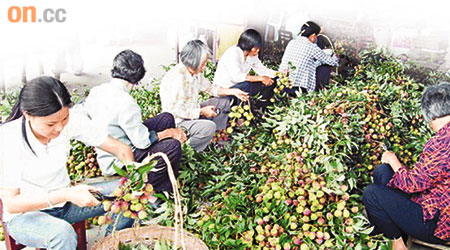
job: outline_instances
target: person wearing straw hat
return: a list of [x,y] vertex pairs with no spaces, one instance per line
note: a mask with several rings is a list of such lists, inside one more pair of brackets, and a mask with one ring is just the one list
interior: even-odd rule
[[[106,213],[102,204],[93,196],[92,192],[100,192],[108,196],[119,184],[119,180],[100,183],[96,185],[79,185],[71,186],[69,175],[66,168],[67,157],[70,149],[70,141],[74,139],[79,140],[89,145],[96,146],[118,157],[121,161],[130,163],[134,161],[133,153],[127,145],[108,135],[106,131],[95,125],[78,106],[73,108],[70,94],[62,82],[52,77],[38,77],[25,84],[21,90],[17,101],[8,119],[0,127],[0,196],[3,203],[3,220],[6,224],[10,235],[19,243],[33,248],[60,249],[74,250],[77,246],[77,235],[71,224],[83,221]],[[132,226],[134,220],[120,216],[115,228],[119,230]],[[109,224],[105,233],[110,234],[115,227]]]
[[[316,45],[317,37],[321,30],[320,26],[310,20],[301,27],[300,36],[297,38],[289,42],[283,55],[279,70],[283,72],[289,72],[289,77],[294,83],[294,88],[284,90],[291,96],[295,96],[297,91],[305,92],[315,91],[316,87],[316,70],[317,66],[324,64],[332,66],[338,66],[338,58],[335,54],[330,55]],[[293,69],[289,68],[291,63],[294,68]]]
[[[144,62],[141,56],[132,50],[125,50],[116,55],[113,61],[113,67],[111,71],[112,79],[111,81],[92,88],[83,105],[87,113],[98,126],[105,128],[110,135],[129,145],[133,150],[134,157],[137,162],[142,162],[147,156],[157,152],[165,153],[169,158],[175,175],[178,176],[179,165],[181,158],[181,144],[186,140],[186,136],[182,130],[175,127],[174,117],[169,113],[162,113],[143,122],[140,108],[136,102],[130,94],[130,92],[139,82],[144,77],[145,73]],[[173,191],[167,171],[167,165],[160,157],[157,164],[148,175],[148,180],[157,192],[164,191]],[[123,165],[118,159],[109,153],[104,151],[97,147],[98,162],[103,174],[108,175],[112,175],[116,174],[113,166],[123,167]]]
[[[216,131],[226,128],[230,106],[230,100],[227,98],[218,98],[221,96],[232,96],[244,101],[248,101],[248,96],[246,92],[236,88],[226,88],[213,84],[203,76],[202,72],[205,68],[210,56],[210,51],[207,45],[199,40],[192,40],[185,45],[180,54],[181,63],[175,66],[166,73],[161,82],[160,89],[160,94],[163,111],[168,112],[174,115],[177,126],[185,129],[189,135],[189,145],[199,152],[204,150],[210,142]],[[198,101],[200,92],[205,92],[215,97],[208,100],[202,103]]]

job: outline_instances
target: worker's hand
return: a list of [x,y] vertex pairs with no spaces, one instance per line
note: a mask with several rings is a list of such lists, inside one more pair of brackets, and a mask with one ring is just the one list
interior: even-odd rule
[[100,189],[97,188],[92,186],[86,185],[77,185],[72,187],[68,188],[68,201],[80,207],[85,207],[96,206],[101,204],[91,193],[90,191],[95,191],[100,192]]
[[274,83],[273,79],[269,78],[271,77],[266,76],[262,76],[262,80],[261,80],[264,85],[266,86],[270,86]]
[[382,156],[381,161],[383,163],[389,164],[395,172],[402,166],[400,162],[395,154],[396,153],[394,153],[390,151],[385,151]]
[[172,130],[172,135],[171,137],[178,140],[181,144],[185,142],[187,140],[187,136],[185,132],[182,129],[178,128],[174,128],[169,130]]
[[181,142],[179,143],[184,143],[187,139],[187,137],[183,130],[179,128],[170,128],[158,133],[158,136],[159,140],[162,140],[166,138],[171,138],[176,139]]
[[249,98],[248,93],[243,91],[239,89],[234,88],[229,90],[232,91],[232,95],[236,97],[243,102],[247,102]]
[[334,55],[334,51],[331,49],[328,48],[326,49],[321,50],[327,55],[331,57],[332,56]]
[[200,109],[200,115],[202,115],[208,118],[212,118],[217,116],[216,110],[215,106],[211,105],[207,106],[206,106]]

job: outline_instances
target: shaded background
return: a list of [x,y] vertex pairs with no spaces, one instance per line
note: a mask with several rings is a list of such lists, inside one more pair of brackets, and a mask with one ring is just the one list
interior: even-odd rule
[[[9,0],[0,2],[0,30],[2,34],[0,41],[0,89],[8,89],[42,74],[49,75],[61,74],[61,80],[70,84],[97,85],[110,79],[109,73],[114,56],[122,50],[128,48],[134,50],[142,55],[148,72],[142,82],[149,82],[154,78],[160,78],[164,72],[162,65],[167,65],[177,61],[177,53],[187,41],[198,38],[206,41],[214,53],[214,60],[219,59],[224,50],[236,42],[239,35],[244,29],[251,27],[257,29],[264,37],[267,43],[281,40],[280,31],[290,33],[292,37],[296,36],[302,24],[309,19],[315,21],[323,27],[323,32],[331,37],[350,36],[355,42],[355,47],[374,42],[379,45],[388,47],[396,54],[431,68],[446,71],[450,68],[449,42],[450,34],[450,16],[445,1],[302,1],[247,0],[209,1],[203,0],[181,1],[91,1],[45,0],[37,1],[19,0]],[[12,6],[36,6],[38,18],[45,8],[65,8],[67,20],[63,23],[9,23],[7,16],[8,9]]]

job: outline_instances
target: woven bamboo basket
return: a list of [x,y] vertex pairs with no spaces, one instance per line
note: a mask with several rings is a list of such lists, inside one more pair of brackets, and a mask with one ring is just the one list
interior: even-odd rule
[[[126,244],[133,243],[139,243],[150,244],[156,240],[164,240],[173,243],[174,240],[175,228],[170,227],[166,227],[154,225],[151,225],[138,228],[133,228],[122,230],[118,232],[103,239],[95,244],[92,249],[95,250],[103,250],[118,249],[119,242],[126,243]],[[184,230],[183,229],[182,233],[184,237],[184,243],[187,250],[207,250],[208,248],[202,241],[192,234]],[[178,235],[178,244],[174,247],[178,248],[182,248],[181,239],[181,235]]]
[[[181,206],[180,196],[176,179],[170,162],[166,154],[160,152],[147,156],[147,158],[141,164],[146,164],[154,158],[159,156],[163,158],[167,166],[168,175],[172,185],[175,205],[175,227],[165,227],[153,225],[122,230],[102,239],[95,244],[92,249],[94,250],[113,249],[118,249],[119,242],[128,243],[139,243],[150,244],[157,240],[162,240],[169,241],[176,249],[180,248],[184,250],[207,250],[208,248],[203,242],[192,234],[183,229],[183,214]],[[160,170],[151,170],[155,172]]]

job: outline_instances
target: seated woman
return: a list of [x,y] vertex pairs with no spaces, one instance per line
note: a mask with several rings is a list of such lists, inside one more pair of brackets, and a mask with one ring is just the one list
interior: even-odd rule
[[240,100],[247,101],[248,97],[247,93],[235,88],[230,89],[211,84],[203,75],[202,72],[205,68],[210,56],[210,51],[206,44],[198,40],[194,40],[187,43],[182,50],[180,55],[181,62],[166,73],[162,80],[160,87],[160,94],[163,111],[168,112],[174,115],[177,126],[185,128],[190,136],[189,143],[196,151],[203,151],[207,146],[213,137],[216,130],[225,129],[227,121],[227,112],[230,108],[230,103],[228,98],[213,98],[205,102],[200,104],[198,100],[200,92],[205,92],[215,96],[234,96]]
[[[71,96],[65,87],[60,81],[50,77],[38,77],[25,85],[22,89],[12,114],[0,128],[0,194],[4,207],[3,219],[7,226],[10,234],[18,243],[34,248],[59,249],[77,249],[77,235],[70,224],[82,221],[105,213],[103,206],[89,191],[99,191],[105,194],[109,194],[119,185],[118,181],[103,183],[97,186],[80,185],[70,186],[70,180],[66,167],[66,163],[70,148],[70,139],[78,139],[89,145],[97,146],[108,152],[112,153],[125,162],[130,162],[134,161],[131,149],[125,144],[108,136],[107,132],[96,127],[84,113],[72,108]],[[120,230],[133,225],[133,220],[121,216],[116,228]],[[108,225],[107,234],[112,233],[113,225]]]
[[[238,41],[238,44],[227,49],[221,57],[218,63],[213,83],[224,88],[237,88],[246,92],[252,97],[260,95],[259,99],[255,101],[256,108],[264,108],[270,104],[270,99],[273,95],[273,90],[275,86],[273,78],[275,71],[269,69],[262,64],[258,57],[258,53],[262,47],[262,37],[255,29],[248,29],[242,33]],[[258,75],[256,76],[248,75],[252,68]],[[239,100],[235,98],[233,100],[233,105],[238,104]]]
[[370,221],[375,227],[374,234],[383,233],[387,238],[391,239],[395,250],[407,249],[402,239],[402,235],[408,235],[426,242],[441,244],[450,241],[450,194],[449,190],[450,182],[450,83],[445,83],[426,88],[421,101],[423,115],[436,135],[429,139],[425,145],[419,160],[414,167],[410,170],[403,166],[393,152],[385,152],[382,156],[382,162],[387,163],[378,166],[374,172],[374,183],[366,188],[363,195],[363,199]]
[[[300,91],[304,93],[316,90],[316,69],[318,65],[326,64],[333,66],[338,66],[338,57],[335,55],[330,56],[316,45],[317,37],[321,29],[316,23],[309,21],[302,26],[299,37],[289,42],[283,55],[279,70],[283,72],[289,72],[289,77],[294,83],[294,88],[284,90],[291,96],[296,96],[295,92]],[[289,64],[290,62],[296,68],[291,71]]]
[[[147,155],[159,152],[165,153],[168,157],[170,161],[176,176],[178,176],[179,164],[181,157],[181,145],[186,139],[184,132],[180,129],[175,128],[175,124],[173,116],[168,113],[163,113],[158,115],[143,122],[140,108],[129,92],[134,88],[145,75],[144,63],[142,57],[138,54],[130,50],[124,50],[115,57],[113,62],[112,79],[109,83],[105,83],[99,86],[92,88],[84,103],[84,107],[94,123],[107,130],[110,135],[127,144],[132,148],[136,162],[140,162],[145,159]],[[153,186],[156,191],[171,191],[172,187],[170,182],[165,163],[163,159],[159,159],[155,168],[148,174],[148,180]],[[112,175],[116,173],[112,165],[122,166],[123,164],[113,155],[101,149],[96,148],[99,165],[103,174]]]

